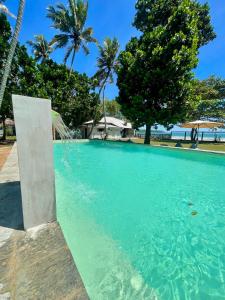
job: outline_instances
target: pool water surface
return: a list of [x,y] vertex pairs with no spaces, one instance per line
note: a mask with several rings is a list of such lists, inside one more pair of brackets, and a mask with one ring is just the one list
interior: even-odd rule
[[56,179],[57,217],[91,300],[123,300],[160,299],[164,300],[185,299],[203,300],[212,299],[225,299],[225,156],[194,151],[177,150],[114,142],[92,141],[84,143],[54,144],[54,150]]

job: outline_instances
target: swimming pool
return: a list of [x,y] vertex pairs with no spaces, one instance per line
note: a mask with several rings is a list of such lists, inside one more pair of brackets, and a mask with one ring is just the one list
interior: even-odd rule
[[57,205],[57,215],[66,239],[91,300],[103,300],[176,299],[225,299],[225,156],[194,151],[177,150],[139,145],[98,141],[85,142],[87,143],[54,144]]

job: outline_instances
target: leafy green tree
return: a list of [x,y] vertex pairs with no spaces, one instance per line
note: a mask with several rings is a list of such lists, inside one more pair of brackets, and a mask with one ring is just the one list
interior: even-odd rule
[[59,64],[51,60],[47,60],[41,64],[36,64],[32,58],[26,53],[22,53],[20,57],[19,63],[23,70],[19,75],[19,85],[16,87],[19,94],[26,94],[27,96],[45,98],[52,100],[52,109],[60,113],[67,126],[72,129],[76,129],[85,122],[93,118],[95,108],[98,104],[98,95],[94,93],[93,86],[93,80],[89,78],[84,74],[80,74],[74,71],[70,72],[65,65]]
[[[17,15],[15,29],[11,39],[10,44],[8,55],[3,68],[3,72],[1,80],[0,89],[0,110],[1,108],[2,102],[4,95],[7,83],[7,82],[10,72],[12,62],[16,47],[19,34],[22,22],[23,13],[25,4],[25,0],[20,0],[19,5],[18,13]],[[0,9],[4,11],[8,14],[9,14],[9,12],[6,7],[2,3]]]
[[[115,100],[105,100],[105,112],[107,116],[115,117],[118,118],[122,118],[121,109],[121,107],[119,103]],[[103,112],[103,109],[102,110]]]
[[[69,72],[65,65],[58,64],[50,60],[46,60],[41,64],[37,64],[34,58],[28,55],[26,47],[18,44],[13,58],[11,70],[9,76],[0,114],[3,122],[8,117],[13,119],[13,114],[11,97],[12,93],[36,97],[47,98],[51,99],[53,109],[59,112],[62,116],[67,125],[71,128],[77,128],[84,122],[93,118],[96,105],[98,108],[98,96],[94,92],[93,79],[88,78],[85,74],[80,74],[76,72]],[[11,30],[9,22],[4,14],[0,14],[0,76],[2,76],[2,68],[4,60],[7,56],[7,52],[10,44],[11,34]]]
[[192,71],[197,65],[198,61],[197,56],[199,47],[206,44],[207,42],[215,37],[210,21],[209,13],[209,9],[207,5],[202,5],[196,1],[192,0],[138,0],[136,6],[137,11],[134,24],[142,33],[139,38],[134,38],[127,44],[126,49],[119,55],[118,80],[119,94],[118,101],[121,105],[122,113],[137,127],[146,125],[145,143],[149,145],[151,136],[151,126],[156,123],[161,124],[167,127],[184,119],[191,104],[191,91],[193,87],[191,81],[193,76]]
[[85,122],[93,118],[95,108],[98,104],[98,95],[94,93],[93,88],[93,81],[84,74],[80,74],[77,72],[69,72],[65,65],[59,65],[51,60],[45,61],[45,63],[38,65],[38,70],[40,74],[41,78],[41,85],[40,92],[39,96],[48,98],[52,100],[52,108],[61,114],[62,117],[67,126],[73,129],[77,128]]
[[195,80],[193,84],[194,87],[193,92],[193,98],[198,99],[196,102],[197,105],[188,112],[187,118],[190,120],[200,119],[209,120],[215,120],[221,122],[225,121],[225,80],[214,76],[212,76],[204,80]]
[[106,38],[104,41],[103,46],[99,45],[99,51],[100,55],[97,59],[97,64],[98,70],[95,76],[95,77],[98,81],[99,90],[99,94],[100,96],[102,92],[103,116],[104,114],[105,124],[105,135],[106,133],[106,120],[105,99],[105,89],[107,84],[109,83],[113,83],[113,77],[115,70],[117,62],[117,56],[119,49],[119,43],[117,39],[115,38],[111,40],[110,38]]
[[[193,80],[192,99],[185,119],[191,121],[200,119],[205,120],[209,120],[223,122],[225,121],[225,80],[214,76],[210,76],[210,77],[204,80],[199,80],[197,79]],[[193,142],[196,141],[197,135],[197,129],[192,127],[191,134],[191,139]]]
[[36,61],[40,61],[43,62],[48,59],[53,50],[52,46],[50,45],[44,37],[43,35],[35,35],[34,38],[36,40],[32,41],[29,41],[27,42],[32,48],[33,53],[35,57]]
[[88,10],[88,2],[84,2],[83,0],[69,0],[69,5],[68,9],[61,3],[56,5],[56,8],[49,6],[47,16],[53,21],[52,27],[59,31],[60,33],[55,35],[51,43],[57,48],[62,48],[67,47],[66,53],[64,59],[65,64],[71,55],[71,70],[73,65],[76,53],[82,48],[85,54],[89,54],[88,43],[97,42],[97,41],[93,36],[93,29],[90,27],[86,28],[85,26],[87,18]]

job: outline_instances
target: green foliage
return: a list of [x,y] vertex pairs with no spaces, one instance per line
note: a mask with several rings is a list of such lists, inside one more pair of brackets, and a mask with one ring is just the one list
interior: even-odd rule
[[[181,22],[188,23],[190,22],[190,11],[192,11],[195,16],[195,20],[197,28],[198,40],[198,47],[202,46],[208,43],[208,41],[213,40],[216,36],[214,32],[211,24],[210,9],[208,4],[201,4],[197,1],[177,0],[166,0],[168,1],[160,0],[147,1],[145,0],[138,0],[136,4],[137,13],[135,19],[134,24],[137,29],[143,32],[149,31],[153,31],[156,27],[161,26],[168,26],[168,22],[169,18],[174,19],[175,23],[172,25],[177,25],[182,30],[181,26]],[[182,6],[182,12],[180,9]],[[186,12],[186,15],[182,14]]]
[[[44,63],[35,65],[35,69],[30,68],[21,78],[20,92],[29,96],[51,99],[53,110],[59,112],[67,126],[71,128],[77,128],[83,123],[93,118],[95,107],[98,106],[98,96],[93,91],[93,82],[84,74],[80,74],[77,72],[69,72],[65,65],[60,65],[50,60],[46,60]],[[32,72],[33,76],[31,77],[30,71]]]
[[50,60],[38,66],[39,72],[41,73],[43,85],[44,94],[41,96],[49,98],[52,100],[52,108],[61,114],[62,117],[67,126],[71,128],[77,128],[86,121],[93,119],[95,108],[98,104],[98,97],[93,91],[93,84],[92,80],[88,78],[86,74],[79,74],[78,72],[74,72],[70,73],[67,68],[63,65],[59,65],[54,62]]
[[36,61],[40,61],[42,62],[49,58],[49,57],[53,50],[52,46],[50,45],[44,37],[43,35],[35,35],[34,37],[35,41],[28,41],[28,43],[32,48],[33,53],[35,57]]
[[89,54],[89,50],[87,45],[92,42],[96,43],[97,41],[93,36],[93,30],[91,27],[85,28],[85,24],[87,19],[88,7],[88,2],[81,0],[69,0],[68,8],[61,3],[56,5],[56,8],[52,6],[48,6],[48,12],[47,16],[52,20],[52,27],[59,31],[60,33],[55,35],[51,43],[53,45],[57,48],[62,48],[67,47],[66,53],[64,59],[65,64],[72,54],[71,64],[71,68],[72,67],[76,53],[82,48],[85,54]]
[[[65,65],[58,64],[50,60],[46,60],[41,64],[37,64],[35,60],[30,56],[28,55],[26,47],[18,45],[13,60],[12,67],[2,105],[1,112],[1,116],[4,120],[7,117],[13,118],[11,98],[11,93],[37,97],[52,99],[52,108],[61,114],[66,124],[72,128],[76,128],[86,121],[93,119],[94,111],[96,107],[99,107],[98,102],[99,102],[98,97],[93,91],[93,80],[89,78],[84,74],[80,74],[77,72],[70,72]],[[0,66],[2,71],[3,60],[7,57],[8,47],[11,35],[11,30],[8,22],[6,18],[3,14],[0,14]]]
[[[123,114],[134,123],[136,127],[147,125],[148,129],[146,133],[146,143],[150,143],[150,128],[154,123],[158,123],[167,126],[183,120],[191,104],[191,93],[193,86],[191,82],[193,76],[192,69],[196,67],[198,62],[197,56],[199,47],[215,37],[210,22],[207,6],[203,6],[194,0],[138,0],[136,5],[137,11],[134,24],[142,33],[140,37],[131,39],[126,48],[119,56],[118,79],[119,94],[118,101],[121,105]],[[204,29],[202,24],[208,20],[205,27]]]
[[[115,71],[117,60],[117,56],[119,48],[119,43],[117,39],[115,38],[111,40],[110,38],[106,38],[104,41],[103,46],[100,45],[98,46],[99,50],[99,56],[97,59],[97,63],[98,69],[93,79],[95,84],[96,85],[94,86],[99,88],[98,96],[99,94],[99,101],[102,93],[102,109],[105,121],[105,135],[106,133],[106,121],[105,96],[104,94],[107,83],[113,83],[113,76]],[[92,127],[90,131],[90,136],[91,136],[94,125],[96,122],[99,115],[99,112],[97,108],[96,111],[94,118],[94,121],[92,125]]]
[[106,115],[109,116],[118,118],[122,118],[121,109],[121,107],[119,103],[115,100],[105,100],[105,107]]
[[192,121],[196,119],[206,119],[210,120],[225,121],[225,80],[217,77],[212,76],[207,79],[201,81],[196,79],[193,83],[193,99],[194,99],[193,103],[195,103],[195,107],[190,107],[190,110],[188,112],[187,118]]
[[108,83],[113,83],[113,74],[115,71],[117,60],[117,56],[119,48],[119,43],[117,39],[115,38],[111,40],[110,38],[106,38],[104,41],[103,46],[100,45],[98,46],[99,50],[99,56],[97,59],[97,64],[98,70],[95,76],[95,78],[97,78],[99,86],[103,86],[108,80],[110,82]]

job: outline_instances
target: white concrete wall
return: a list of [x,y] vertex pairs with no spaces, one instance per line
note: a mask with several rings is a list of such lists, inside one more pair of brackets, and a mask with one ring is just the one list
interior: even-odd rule
[[51,101],[46,99],[41,99],[21,96],[13,95],[13,106],[16,129],[18,156],[21,187],[23,211],[24,225],[25,229],[27,229],[42,224],[56,220],[55,189],[54,169],[53,158],[52,125],[51,112]]

